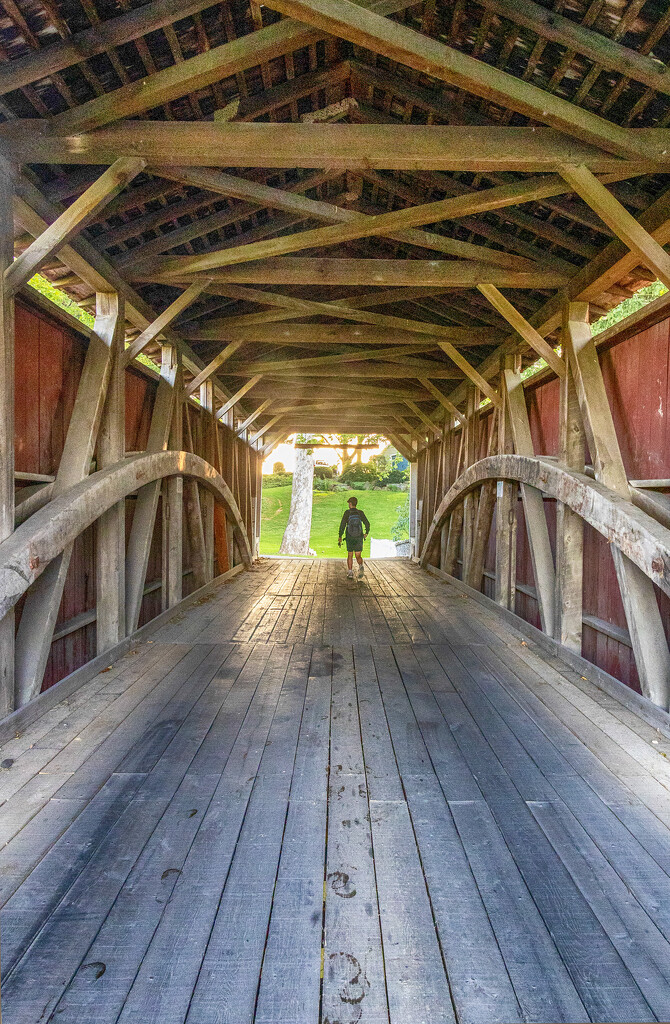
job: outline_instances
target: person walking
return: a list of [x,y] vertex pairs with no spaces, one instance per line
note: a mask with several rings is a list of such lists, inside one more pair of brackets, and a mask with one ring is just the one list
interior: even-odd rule
[[348,501],[348,508],[343,514],[339,529],[338,546],[341,546],[343,535],[345,536],[347,555],[347,578],[353,578],[353,559],[354,553],[358,564],[358,579],[364,578],[364,565],[362,556],[363,542],[367,537],[370,530],[370,523],[362,510],[357,507],[359,500],[355,497],[350,497]]

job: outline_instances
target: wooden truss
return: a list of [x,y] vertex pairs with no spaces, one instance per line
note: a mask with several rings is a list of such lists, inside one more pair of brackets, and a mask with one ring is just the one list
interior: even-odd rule
[[[670,281],[670,194],[662,177],[670,168],[666,17],[655,20],[634,0],[604,18],[591,6],[568,16],[530,0],[488,0],[449,11],[429,0],[271,0],[270,4],[224,5],[214,20],[201,0],[176,5],[160,0],[101,21],[93,0],[87,0],[90,26],[82,30],[49,3],[33,28],[13,3],[0,30],[0,142],[2,313],[0,336],[0,447],[0,550],[68,494],[75,504],[98,473],[120,479],[128,462],[123,430],[123,370],[148,363],[159,380],[146,457],[166,467],[170,451],[198,457],[241,498],[251,522],[250,469],[239,466],[236,437],[259,460],[292,432],[382,432],[414,465],[422,458],[434,505],[483,460],[518,458],[539,470],[524,399],[523,371],[540,358],[560,380],[560,462],[567,472],[583,476],[585,439],[594,460],[597,485],[609,489],[633,516],[636,498],[625,478],[588,324],[648,280]],[[569,500],[560,498],[553,551],[537,483],[503,474],[483,477],[432,527],[430,556],[478,587],[495,515],[497,601],[514,609],[516,494],[521,486],[542,627],[572,650],[581,647],[582,520]],[[181,599],[181,545],[187,531],[197,582],[211,580],[219,549],[233,550],[220,513],[235,521],[235,508],[195,472],[142,479],[127,536],[122,492],[101,511],[97,540],[97,650],[107,650],[138,625],[157,507],[170,517],[162,539],[164,607]],[[96,315],[62,461],[53,480],[15,509],[12,449],[13,301],[37,271]],[[71,550],[65,542],[30,582],[15,646],[12,600],[0,625],[0,711],[26,700],[39,691]],[[662,676],[668,669],[650,573],[626,552],[625,542],[613,549],[640,676],[651,699],[666,702]],[[237,531],[237,557],[255,547]],[[428,504],[416,534],[426,542]],[[230,432],[230,453],[220,445],[223,430]]]

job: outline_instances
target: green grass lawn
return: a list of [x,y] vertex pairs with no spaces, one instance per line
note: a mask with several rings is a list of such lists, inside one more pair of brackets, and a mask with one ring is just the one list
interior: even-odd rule
[[[314,491],[310,545],[319,557],[335,557],[343,553],[336,544],[340,519],[347,506],[348,497],[356,496],[371,525],[371,535],[378,539],[390,539],[392,528],[398,517],[398,507],[407,500],[407,494],[402,492],[379,491],[354,491],[324,492]],[[291,486],[264,489],[262,499],[262,518],[260,548],[261,554],[269,555],[278,554],[283,534],[288,518],[291,496]],[[369,539],[364,546],[364,555],[369,554]]]

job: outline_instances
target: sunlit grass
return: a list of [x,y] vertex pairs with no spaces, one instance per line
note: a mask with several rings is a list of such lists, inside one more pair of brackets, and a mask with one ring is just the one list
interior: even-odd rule
[[[310,544],[319,557],[339,557],[346,548],[339,549],[337,543],[338,530],[342,514],[347,509],[347,499],[355,494],[371,525],[371,535],[378,539],[392,539],[392,529],[398,518],[398,509],[406,500],[406,493],[380,490],[372,491],[353,491],[314,492]],[[264,490],[262,500],[260,554],[270,555],[278,554],[289,513],[291,497],[291,485]],[[369,553],[369,539],[364,546],[364,557]]]

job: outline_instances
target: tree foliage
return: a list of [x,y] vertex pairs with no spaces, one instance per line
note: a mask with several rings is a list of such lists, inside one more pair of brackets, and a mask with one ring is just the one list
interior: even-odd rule
[[382,434],[357,434],[345,433],[341,434],[324,436],[326,443],[336,445],[341,462],[343,474],[352,464],[362,464],[362,449],[353,449],[352,445],[371,444],[377,445],[384,439]]
[[593,324],[592,329],[593,334],[597,335],[666,293],[668,289],[658,280],[638,290],[633,296],[624,300]]

